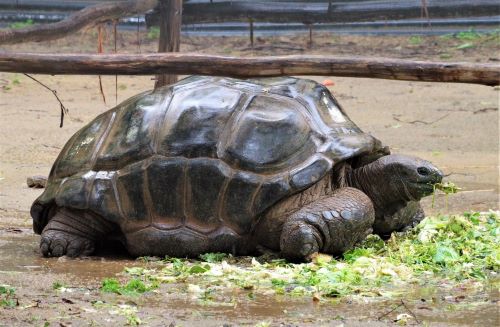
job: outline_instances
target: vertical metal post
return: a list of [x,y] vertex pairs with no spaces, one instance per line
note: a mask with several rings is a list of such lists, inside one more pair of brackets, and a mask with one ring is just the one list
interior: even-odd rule
[[250,37],[250,42],[252,49],[254,46],[254,30],[253,19],[251,18],[249,18]]
[[312,28],[313,24],[308,24],[309,30],[309,37],[308,48],[312,48],[313,42],[313,35],[312,30],[313,30]]

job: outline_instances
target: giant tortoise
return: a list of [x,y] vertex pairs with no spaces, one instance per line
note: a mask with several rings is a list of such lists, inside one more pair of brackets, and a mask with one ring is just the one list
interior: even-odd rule
[[296,261],[308,260],[316,252],[340,254],[373,232],[384,236],[418,222],[424,216],[418,200],[432,192],[434,184],[442,180],[442,173],[428,161],[402,155],[394,155],[374,137],[361,131],[349,118],[327,89],[314,81],[287,77],[244,80],[219,77],[192,76],[173,85],[137,95],[100,115],[76,133],[67,143],[52,167],[46,189],[31,207],[35,233],[41,234],[40,250],[44,256],[70,256],[91,255],[107,238],[121,239],[131,256],[192,256],[207,252],[225,252],[237,255],[250,254],[263,249],[279,252],[285,258]]

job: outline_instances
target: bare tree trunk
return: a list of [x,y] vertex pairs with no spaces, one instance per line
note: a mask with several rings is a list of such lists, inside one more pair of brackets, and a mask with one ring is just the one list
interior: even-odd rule
[[118,2],[104,3],[88,7],[77,12],[66,19],[55,23],[32,26],[20,29],[8,29],[0,31],[0,44],[12,44],[32,41],[37,42],[56,39],[72,34],[85,27],[91,25],[98,25],[104,22],[142,13],[154,8],[157,4],[157,0],[136,0],[134,1]]
[[177,74],[193,74],[240,77],[245,78],[258,76],[263,77],[295,75],[339,76],[377,78],[399,80],[438,82],[471,83],[487,85],[499,85],[500,77],[500,65],[489,63],[485,64],[460,62],[432,62],[397,59],[365,57],[347,57],[308,55],[253,57],[232,57],[186,53],[142,54],[64,54],[46,53],[42,54],[24,53],[0,53],[0,71],[9,72],[46,74],[125,75],[155,75],[160,73]]
[[[159,48],[158,52],[179,52],[180,44],[180,37],[182,17],[182,0],[159,0],[159,8],[161,17],[160,22],[160,31]],[[178,75],[167,74],[162,75],[158,75],[155,85],[155,89],[167,85],[175,83],[178,79]]]

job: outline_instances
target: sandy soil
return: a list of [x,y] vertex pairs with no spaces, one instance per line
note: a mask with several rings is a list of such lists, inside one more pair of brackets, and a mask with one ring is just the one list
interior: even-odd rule
[[[433,207],[430,198],[423,200],[427,213],[449,213],[476,210],[483,211],[499,209],[499,182],[498,171],[499,149],[499,89],[479,85],[412,82],[331,77],[335,84],[329,87],[353,120],[365,131],[371,133],[391,147],[394,152],[420,156],[433,162],[448,175],[447,179],[462,187],[463,191],[446,199],[442,196],[437,196]],[[51,93],[22,74],[0,73],[0,230],[7,233],[14,228],[23,227],[20,232],[27,241],[23,243],[23,251],[15,255],[0,241],[0,257],[30,256],[36,258],[36,238],[30,235],[31,220],[29,213],[31,203],[43,190],[27,188],[26,177],[37,174],[47,175],[53,162],[64,144],[72,134],[102,112],[133,95],[153,87],[152,77],[118,77],[118,93],[115,101],[115,77],[102,77],[106,101],[104,105],[96,76],[34,76],[56,91],[69,111],[65,119],[63,128],[59,128],[59,105]],[[401,58],[483,62],[498,62],[499,40],[479,40],[466,41],[454,38],[422,37],[418,39],[403,37],[370,37],[315,34],[313,49],[305,48],[306,36],[258,38],[255,48],[250,50],[247,39],[225,37],[217,38],[185,37],[182,51],[197,51],[203,53],[234,54],[245,55],[307,53],[378,56]],[[61,299],[50,297],[50,284],[57,279],[81,279],[70,271],[56,271],[53,267],[62,264],[54,259],[44,260],[42,272],[30,274],[27,269],[12,268],[10,273],[0,272],[0,284],[7,283],[22,288],[21,296],[25,296],[25,304],[32,293],[43,301],[45,308],[40,319],[32,321],[19,319],[18,313],[10,311],[8,324],[40,324]],[[89,30],[86,34],[44,44],[26,44],[4,47],[7,51],[63,52],[78,52],[95,51],[95,33]],[[119,52],[133,52],[139,50],[135,35],[122,33],[119,39]],[[156,42],[141,34],[140,52],[154,51]],[[231,321],[231,316],[223,313],[211,322]],[[71,305],[67,303],[57,309],[66,314]],[[472,42],[475,47],[456,48],[466,42]],[[131,261],[117,261],[120,268]],[[105,49],[111,49],[111,41],[108,37]],[[87,325],[89,320],[85,319],[76,325]],[[311,77],[322,82],[325,77]],[[38,285],[30,284],[36,276]],[[355,324],[359,317],[348,322]],[[176,321],[190,321],[181,317]],[[304,313],[311,308],[303,307]]]

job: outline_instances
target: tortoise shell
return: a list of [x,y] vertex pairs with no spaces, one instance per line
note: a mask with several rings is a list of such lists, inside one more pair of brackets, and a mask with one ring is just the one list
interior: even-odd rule
[[151,227],[161,230],[184,230],[205,235],[220,232],[221,228],[236,235],[248,234],[259,216],[273,204],[316,183],[337,163],[356,156],[378,152],[381,148],[380,142],[371,136],[362,132],[347,116],[327,89],[314,81],[287,77],[247,80],[217,77],[192,76],[173,85],[134,96],[116,107],[100,115],[76,133],[67,143],[52,167],[46,189],[31,207],[35,232],[41,233],[47,222],[48,211],[53,205],[91,211],[118,225],[125,234]]

